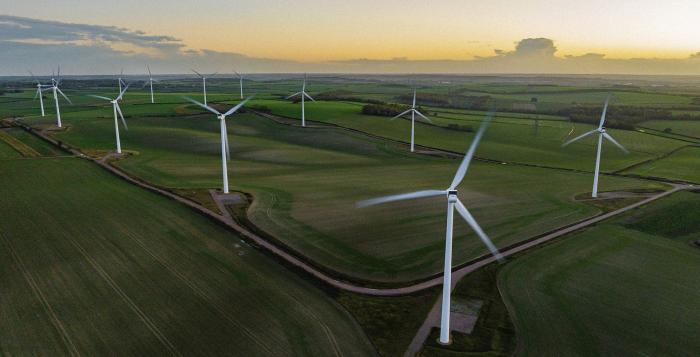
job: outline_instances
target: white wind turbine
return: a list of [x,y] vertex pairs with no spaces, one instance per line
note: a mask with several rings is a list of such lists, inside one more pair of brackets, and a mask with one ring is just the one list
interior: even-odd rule
[[223,114],[211,107],[188,97],[182,97],[185,99],[215,114],[220,121],[221,143],[222,166],[223,184],[223,191],[226,195],[229,193],[228,174],[227,161],[230,157],[226,121],[226,117],[234,113],[239,109],[247,102],[255,96],[250,96]]
[[302,126],[305,127],[305,97],[315,102],[315,100],[305,91],[307,75],[305,74],[303,83],[301,91],[293,94],[287,97],[286,99],[289,99],[299,95],[301,96],[301,112]]
[[56,78],[52,78],[52,82],[51,89],[52,90],[56,108],[57,120],[57,125],[60,129],[62,126],[58,97],[58,93],[65,98],[68,103],[72,104],[69,98],[60,90],[59,86],[61,82],[60,73],[60,67],[59,65],[58,70],[57,80]]
[[90,95],[88,96],[108,101],[112,103],[114,115],[115,135],[116,137],[117,153],[120,154],[122,153],[121,146],[119,131],[117,114],[119,115],[126,131],[128,128],[122,112],[118,103],[122,98],[127,89],[128,89],[129,85],[127,84],[119,94],[116,98],[112,99],[107,97],[95,95]]
[[606,99],[604,107],[598,127],[575,138],[564,143],[562,146],[566,146],[587,136],[598,133],[597,153],[596,160],[593,186],[592,191],[592,197],[596,199],[598,191],[598,185],[600,165],[603,138],[608,140],[624,152],[629,153],[627,149],[626,149],[608,134],[604,126],[610,95]]
[[47,90],[53,86],[46,84],[41,84],[40,82],[34,75],[30,70],[29,72],[32,77],[32,78],[36,83],[37,90],[34,99],[35,101],[38,97],[40,101],[41,115],[43,117],[45,116],[45,112],[43,100],[43,96],[42,91]]
[[414,142],[415,120],[415,115],[418,115],[427,121],[432,123],[432,121],[416,109],[416,90],[414,87],[413,99],[411,108],[407,110],[392,118],[391,121],[406,114],[410,112],[411,114],[411,134],[410,151],[414,153]]
[[238,76],[239,80],[240,88],[240,99],[243,99],[243,80],[244,80],[243,76],[236,71],[233,72]]
[[196,71],[197,70],[192,69],[192,71],[200,77],[202,78],[203,88],[203,99],[204,105],[207,105],[207,101],[206,84],[206,79],[209,77],[213,77],[219,72],[216,72],[208,76],[203,75]]
[[491,252],[500,262],[503,258],[497,249],[480,227],[474,218],[457,196],[457,188],[464,178],[477,146],[483,134],[491,119],[493,114],[489,114],[482,124],[456,173],[450,186],[445,190],[427,190],[382,197],[358,202],[358,207],[364,207],[391,202],[437,196],[447,196],[447,215],[444,266],[444,274],[441,317],[441,323],[440,342],[444,344],[449,343],[450,329],[450,301],[451,289],[452,259],[453,215],[455,209],[465,220]]
[[146,65],[149,76],[149,78],[145,85],[143,86],[149,85],[150,87],[150,93],[151,101],[152,105],[154,102],[155,104],[154,99],[153,84],[156,80],[153,79],[151,71],[149,65]]
[[123,69],[122,67],[120,74],[118,78],[119,92],[120,94],[122,91],[123,86],[126,86],[126,84],[123,80],[122,78],[123,76]]

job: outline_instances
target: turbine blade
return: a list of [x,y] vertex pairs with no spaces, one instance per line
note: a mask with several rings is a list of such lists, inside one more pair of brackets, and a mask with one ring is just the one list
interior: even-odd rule
[[597,132],[597,129],[594,129],[578,136],[562,144],[562,147],[568,146],[570,144],[585,137],[594,133]]
[[66,101],[72,105],[73,104],[71,100],[57,87],[56,88],[56,89],[61,95],[62,96],[66,99]]
[[420,198],[438,196],[445,195],[447,191],[437,190],[426,190],[420,191],[382,197],[365,200],[357,202],[357,207],[363,208],[366,207],[385,203]]
[[302,93],[309,99],[314,102],[316,101],[309,95],[305,92]]
[[117,100],[121,100],[123,96],[127,90],[129,88],[130,84],[129,84],[125,85],[125,86],[122,91],[116,99]]
[[118,113],[120,117],[122,122],[125,129],[126,130],[128,131],[128,127],[125,120],[122,112],[118,103],[119,102],[115,102],[114,104],[116,107]]
[[608,139],[611,142],[619,148],[620,148],[623,152],[628,153],[630,152],[625,148],[608,134],[609,133],[603,133],[604,138]]
[[292,98],[294,97],[302,93],[303,92],[299,92],[295,93],[285,98],[288,99]]
[[463,160],[454,177],[449,189],[453,190],[461,183],[465,176],[470,163],[478,145],[480,141],[494,114],[493,112],[489,112],[486,117],[483,121],[478,131],[474,137],[470,147],[465,155]]
[[599,125],[599,129],[602,129],[606,116],[609,100],[611,96],[609,93],[608,96],[606,98],[603,111],[601,115],[601,117]]
[[413,98],[412,107],[413,108],[415,108],[416,104],[416,89],[414,88]]
[[188,97],[181,97],[183,98],[190,102],[199,106],[204,109],[213,113],[217,115],[221,115],[222,114],[215,109],[209,106],[201,103],[195,100]]
[[208,77],[210,78],[215,76],[219,73],[217,72],[219,71],[215,72],[209,75]]
[[199,77],[204,78],[204,76],[195,70],[193,69],[190,70],[192,71],[198,75]]
[[108,101],[112,101],[112,99],[102,96],[96,95],[87,95],[87,96],[95,98],[102,99]]
[[483,231],[477,222],[468,210],[462,203],[458,198],[455,207],[458,212],[465,220],[478,236],[487,247],[491,253],[498,261],[502,262],[504,258],[489,238]]
[[149,75],[149,78],[153,77],[152,76],[151,69],[150,71],[150,66],[148,65],[146,65]]
[[393,117],[389,120],[393,120],[402,116],[412,111],[414,109],[409,109],[399,114],[394,117]]
[[415,110],[416,115],[417,114],[427,121],[431,123],[433,122],[427,117],[421,113],[417,110]]
[[41,88],[37,88],[36,94],[35,95],[33,99],[34,100],[36,100],[40,94],[41,92]]
[[227,116],[232,114],[242,107],[244,105],[250,100],[254,97],[254,95],[248,97],[239,103],[224,114],[224,116]]
[[242,77],[238,72],[234,70],[234,72],[241,80],[242,78]]

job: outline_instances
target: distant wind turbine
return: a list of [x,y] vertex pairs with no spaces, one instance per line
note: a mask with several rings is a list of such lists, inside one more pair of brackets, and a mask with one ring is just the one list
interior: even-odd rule
[[597,153],[596,160],[593,186],[592,191],[592,197],[596,199],[598,191],[598,185],[600,165],[603,138],[608,140],[624,152],[629,153],[627,149],[626,149],[608,134],[604,126],[610,96],[609,94],[605,101],[604,107],[599,124],[598,128],[585,133],[566,142],[562,145],[563,147],[590,135],[598,133]]
[[154,101],[153,82],[157,81],[153,79],[151,71],[149,65],[146,65],[149,76],[149,78],[145,85],[143,86],[149,85],[150,87],[150,92],[151,102],[152,104],[155,103]]
[[43,117],[45,116],[45,112],[43,100],[43,96],[42,91],[47,90],[53,86],[46,84],[41,84],[41,83],[34,75],[30,70],[29,73],[32,77],[32,78],[36,83],[37,90],[34,99],[35,101],[38,97],[40,101],[41,115]]
[[107,97],[96,95],[88,95],[92,97],[105,100],[110,102],[113,106],[114,118],[115,132],[117,149],[117,153],[120,154],[122,153],[121,146],[117,115],[119,115],[126,131],[128,128],[122,112],[120,108],[119,103],[127,89],[128,89],[129,85],[127,84],[119,94],[116,98],[112,99]]
[[211,107],[188,97],[182,97],[185,99],[216,115],[220,121],[221,143],[222,166],[223,184],[223,191],[226,195],[229,193],[228,174],[227,161],[230,157],[226,121],[226,117],[234,113],[242,107],[246,103],[255,96],[250,96],[223,114]]
[[302,126],[305,127],[305,97],[315,102],[315,101],[305,90],[307,78],[307,77],[305,73],[301,91],[293,94],[287,97],[287,99],[289,99],[299,95],[301,96],[301,112]]
[[191,70],[196,74],[201,78],[202,78],[203,88],[203,99],[204,105],[207,105],[207,100],[206,83],[206,79],[212,77],[213,77],[219,72],[216,72],[208,76],[200,74],[199,72],[193,69]]
[[452,262],[453,213],[455,209],[461,215],[490,251],[499,261],[504,260],[497,248],[483,231],[469,211],[459,199],[457,195],[457,188],[464,178],[479,142],[494,114],[490,113],[484,121],[474,138],[471,145],[457,171],[450,186],[445,190],[427,190],[382,197],[358,202],[358,207],[364,207],[392,202],[438,196],[446,196],[447,202],[447,214],[444,267],[443,289],[441,315],[440,343],[447,344],[450,340],[450,309]]
[[124,71],[122,67],[120,74],[118,78],[119,92],[120,93],[122,92],[122,88],[127,84],[122,79]]
[[240,98],[243,99],[243,80],[244,80],[243,76],[236,71],[233,72],[238,76],[239,80],[240,88]]
[[61,82],[60,73],[60,67],[59,65],[57,76],[56,78],[52,78],[52,82],[51,89],[52,90],[56,108],[57,120],[57,125],[60,129],[62,126],[58,97],[58,93],[65,98],[68,103],[72,104],[69,98],[60,90],[59,86]]
[[421,113],[416,109],[416,89],[414,89],[412,105],[411,108],[399,114],[390,120],[393,120],[406,114],[411,112],[411,134],[410,151],[414,153],[414,143],[415,121],[415,115],[418,115],[427,121],[432,123],[432,121]]

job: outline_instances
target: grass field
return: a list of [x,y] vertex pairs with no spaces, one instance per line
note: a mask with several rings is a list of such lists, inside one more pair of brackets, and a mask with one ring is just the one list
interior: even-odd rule
[[[560,121],[539,121],[537,132],[535,128],[535,120],[508,119],[497,117],[484,137],[484,143],[477,154],[481,157],[496,160],[592,171],[594,166],[596,139],[588,138],[564,148],[560,146],[568,139],[594,128],[590,125]],[[410,141],[410,120],[389,120],[389,118],[365,115],[361,114],[361,106],[353,103],[325,102],[320,101],[306,105],[306,119],[331,123],[396,140]],[[601,167],[603,171],[615,171],[645,160],[659,156],[688,143],[631,131],[617,130],[608,130],[612,135],[632,153],[626,154],[611,145],[605,145]],[[442,115],[432,119],[436,125],[431,125],[420,122],[416,124],[416,144],[458,152],[465,152],[473,134],[445,128],[450,123],[467,124],[476,128],[483,116],[467,112],[463,114]],[[277,114],[300,119],[300,105],[276,100],[254,100],[253,105],[264,105]]]
[[653,121],[643,122],[641,126],[661,131],[663,131],[667,129],[671,129],[671,133],[674,134],[682,135],[694,138],[698,141],[700,141],[700,121],[677,121]]
[[700,310],[695,308],[700,297],[700,250],[690,245],[689,240],[700,238],[700,229],[696,218],[700,210],[700,194],[681,192],[647,207],[635,210],[613,221],[607,222],[519,258],[504,267],[499,278],[499,285],[510,308],[518,334],[519,347],[516,355],[529,356],[647,355],[682,356],[694,355],[700,348],[700,343],[695,332],[700,328]]
[[700,183],[700,157],[700,147],[687,147],[676,152],[665,158],[645,164],[628,171],[630,173],[646,176],[662,177],[683,180],[691,182]]
[[[440,199],[424,202],[410,202],[360,210],[355,208],[355,202],[369,197],[427,188],[439,188],[447,185],[460,161],[406,153],[405,147],[360,134],[332,128],[307,129],[279,124],[253,114],[231,116],[228,122],[232,156],[230,178],[233,189],[252,193],[256,197],[248,215],[253,223],[311,259],[338,272],[356,278],[390,283],[418,279],[441,271],[444,207]],[[571,200],[575,194],[590,191],[591,175],[528,167],[475,163],[461,191],[462,198],[499,245],[506,246],[557,227],[595,214],[597,209]],[[162,186],[181,189],[220,187],[220,147],[217,121],[213,116],[129,117],[130,131],[122,133],[123,147],[135,154],[116,164],[136,176]],[[106,108],[101,110],[105,118],[77,118],[71,130],[55,135],[60,139],[81,148],[113,150],[113,125]],[[483,254],[485,250],[466,228],[458,223],[455,250],[455,263],[463,262]],[[604,176],[601,186],[605,190],[651,187],[656,185],[639,181]],[[528,185],[529,191],[519,190],[520,185]]]
[[237,236],[179,204],[120,181],[91,163],[77,158],[42,158],[4,161],[0,165],[0,280],[3,286],[0,299],[0,355],[58,355],[71,354],[94,355],[159,355],[170,354],[193,355],[374,355],[373,348],[350,316],[319,290],[240,241]]

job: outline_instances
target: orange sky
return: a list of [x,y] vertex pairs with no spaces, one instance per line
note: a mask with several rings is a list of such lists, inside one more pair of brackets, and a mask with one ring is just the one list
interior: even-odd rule
[[342,1],[302,0],[297,1],[275,0],[241,1],[217,0],[183,1],[157,1],[125,0],[114,2],[87,0],[39,1],[16,1],[4,5],[7,14],[70,22],[120,26],[156,34],[171,35],[181,39],[190,48],[242,53],[250,56],[308,61],[317,61],[359,58],[385,59],[396,57],[407,57],[411,59],[465,59],[493,54],[495,49],[511,50],[518,39],[530,37],[547,37],[555,40],[559,55],[579,55],[591,52],[606,54],[610,58],[656,57],[661,58],[684,58],[700,50],[700,26],[697,21],[700,11],[700,0],[685,0],[660,2],[655,0],[600,0],[578,1],[532,0],[528,1],[494,0],[486,2],[447,0],[420,1],[414,0],[364,0]]

